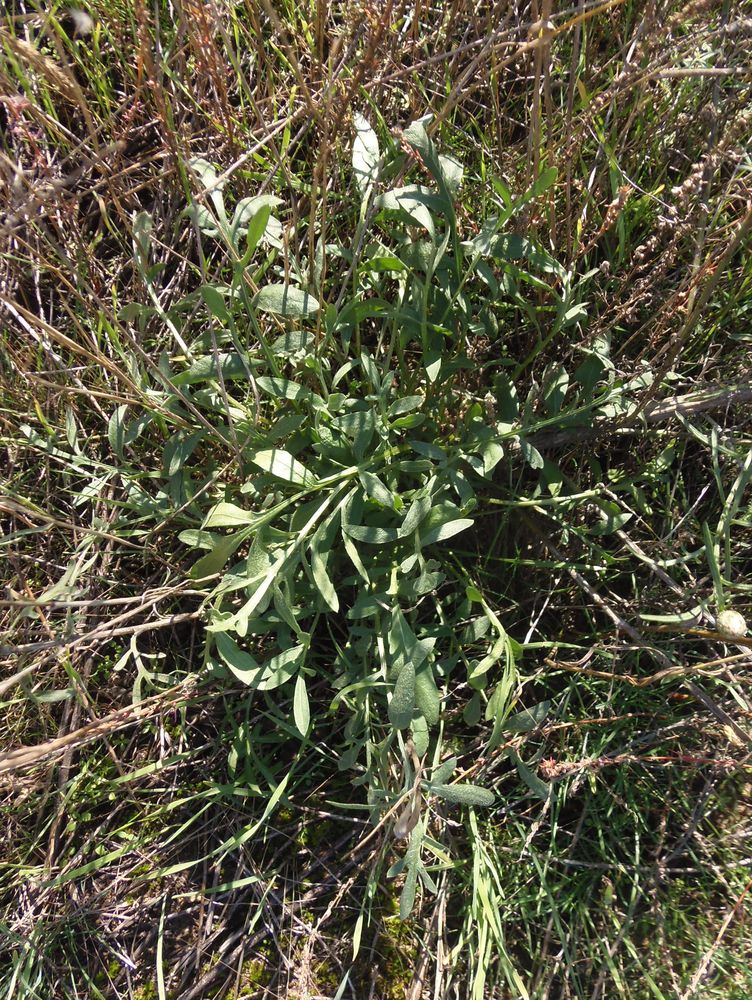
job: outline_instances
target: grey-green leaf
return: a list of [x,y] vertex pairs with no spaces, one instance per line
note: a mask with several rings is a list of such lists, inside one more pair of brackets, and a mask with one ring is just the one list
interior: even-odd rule
[[126,413],[128,408],[126,404],[116,407],[109,420],[108,425],[108,437],[110,445],[117,457],[122,459],[123,455],[124,437],[125,426],[124,422]]
[[296,485],[307,487],[316,485],[316,477],[312,475],[304,465],[297,460],[289,453],[281,449],[269,449],[256,452],[250,456],[251,462],[277,478]]
[[247,652],[241,649],[235,641],[226,633],[217,633],[215,641],[218,651],[222,659],[234,675],[245,684],[252,684],[259,679],[262,669],[261,665]]
[[520,777],[532,792],[539,798],[545,801],[549,797],[550,791],[550,785],[543,781],[522,761],[514,750],[510,750],[509,755],[515,765]]
[[247,532],[241,531],[229,535],[220,537],[210,551],[197,560],[191,568],[189,576],[194,579],[200,579],[211,576],[219,572],[231,556],[247,536]]
[[365,470],[360,470],[360,479],[365,489],[368,496],[382,506],[389,508],[394,509],[395,503],[394,497],[392,493],[376,475]]
[[348,525],[343,528],[347,535],[359,541],[375,545],[381,545],[393,543],[398,540],[398,533],[396,529],[386,529],[374,526],[354,525]]
[[308,293],[292,285],[278,284],[270,284],[261,288],[256,297],[255,303],[257,308],[262,311],[284,316],[300,318],[314,315],[320,308],[318,301]]
[[403,666],[397,678],[388,711],[390,720],[396,729],[404,729],[410,726],[415,704],[415,668],[409,659]]
[[370,185],[375,181],[379,162],[379,149],[378,140],[375,132],[370,124],[362,114],[354,113],[353,120],[355,131],[352,159],[355,181],[361,196],[365,195]]
[[[400,919],[404,921],[408,919],[412,911],[415,901],[417,881],[417,864],[409,867],[407,873],[400,899]],[[413,837],[416,832],[413,831]]]
[[310,723],[310,710],[306,684],[303,674],[299,672],[296,681],[293,703],[293,714],[296,727],[303,737],[307,734]]
[[313,394],[309,389],[283,377],[274,377],[262,376],[256,380],[258,387],[268,394],[277,398],[283,398],[298,401],[308,401],[313,398]]
[[241,508],[234,504],[227,502],[220,502],[210,510],[203,524],[204,529],[220,527],[233,527],[250,524],[257,520],[258,514]]
[[431,784],[431,792],[449,802],[465,805],[487,807],[493,805],[496,797],[490,790],[471,784],[435,785]]
[[546,700],[530,707],[512,716],[505,720],[503,726],[504,730],[509,732],[524,733],[532,731],[542,724],[549,712],[551,705],[551,700]]
[[314,580],[322,598],[331,611],[338,612],[340,607],[338,596],[328,572],[323,559],[317,548],[314,546],[311,551],[311,568]]
[[473,525],[473,519],[462,518],[449,521],[443,524],[430,529],[421,539],[423,545],[427,545],[444,541],[465,530]]
[[400,899],[400,918],[404,920],[408,919],[414,906],[417,882],[417,876],[420,866],[420,853],[425,831],[425,821],[421,819],[412,831],[410,840],[405,858],[405,863],[407,870],[405,882]]
[[431,782],[439,785],[443,785],[448,782],[457,767],[458,761],[458,757],[451,757],[438,766],[433,772],[431,776]]
[[416,673],[415,680],[415,700],[417,707],[429,725],[433,726],[438,723],[440,713],[441,697],[434,678],[431,662],[425,661],[421,667]]

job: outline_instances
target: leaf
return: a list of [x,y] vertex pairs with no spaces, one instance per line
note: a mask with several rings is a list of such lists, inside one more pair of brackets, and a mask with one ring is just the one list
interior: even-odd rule
[[381,385],[381,381],[379,371],[372,357],[367,352],[363,352],[360,359],[362,367],[373,387],[378,391]]
[[528,441],[524,438],[520,436],[519,440],[520,448],[525,459],[532,469],[541,469],[544,465],[544,460],[539,451]]
[[330,577],[327,572],[326,566],[317,547],[312,546],[311,553],[311,570],[317,587],[322,598],[331,611],[338,612],[340,607],[338,596]]
[[308,487],[316,485],[317,479],[308,471],[304,465],[297,460],[289,453],[281,449],[271,449],[255,452],[250,457],[250,461],[266,472],[286,482],[301,486]]
[[588,533],[592,536],[604,536],[614,532],[620,529],[632,518],[633,514],[628,511],[623,511],[619,505],[613,501],[603,500],[598,500],[594,503],[602,511],[603,517],[598,523],[589,528]]
[[272,208],[282,204],[282,199],[272,195],[265,194],[242,199],[237,203],[230,227],[231,236],[234,246],[239,248],[239,238],[243,231],[247,231],[246,249],[244,255],[247,260],[255,249],[266,230]]
[[191,168],[196,174],[204,188],[215,188],[218,177],[215,167],[208,161],[199,157],[189,159],[189,164]]
[[352,448],[357,460],[361,461],[368,449],[376,427],[376,416],[373,409],[352,411],[334,419],[331,426],[342,432],[353,441]]
[[236,223],[238,212],[242,204],[242,200],[236,208],[235,216],[231,225],[231,237],[236,248],[240,251],[240,239],[244,230],[246,234],[246,247],[243,253],[243,261],[249,261],[268,227],[271,214],[271,206],[265,205],[260,207],[249,220],[246,228],[242,222]]
[[426,720],[429,726],[437,725],[439,719],[441,700],[440,694],[435,681],[432,666],[429,662],[425,662],[416,673],[415,680],[415,701],[418,709]]
[[437,349],[434,351],[427,351],[424,356],[426,375],[431,383],[435,383],[440,373],[443,360],[443,354]]
[[[486,674],[502,657],[506,655],[508,648],[506,636],[498,636],[488,652],[476,665],[468,675],[468,680],[471,681]],[[486,719],[492,718],[493,714],[489,704],[486,711]]]
[[556,180],[558,175],[558,171],[556,167],[549,167],[543,171],[530,188],[516,204],[516,208],[545,192],[548,188],[552,186]]
[[436,785],[431,784],[430,789],[432,793],[449,802],[471,806],[482,806],[487,807],[493,805],[495,801],[494,793],[484,788],[470,784]]
[[295,687],[293,703],[293,714],[296,727],[303,737],[307,734],[310,723],[310,709],[305,679],[302,673],[298,673]]
[[375,545],[383,545],[395,542],[398,538],[398,533],[396,529],[386,529],[374,526],[352,525],[347,524],[343,529],[347,535],[359,541]]
[[380,154],[377,136],[371,125],[363,115],[355,112],[353,119],[355,130],[355,138],[353,143],[352,162],[356,185],[362,197],[364,197],[368,189],[374,182],[377,174]]
[[226,304],[225,299],[217,286],[208,284],[203,284],[199,289],[202,297],[211,314],[224,325],[229,325],[231,321],[231,317]]
[[[404,921],[408,919],[414,906],[416,893],[418,866],[416,860],[414,863],[409,865],[405,881],[400,898],[400,919]],[[420,825],[413,830],[411,837],[416,838]]]
[[558,465],[548,459],[544,459],[544,464],[541,473],[541,478],[551,496],[555,497],[559,495],[563,486],[563,475]]
[[370,585],[370,578],[356,546],[347,534],[343,529],[342,539],[346,552],[362,580],[368,585]]
[[416,184],[401,188],[397,188],[387,192],[377,198],[375,204],[377,208],[404,215],[408,224],[421,226],[426,229],[433,239],[435,233],[435,228],[432,216],[425,202],[432,204],[439,212],[443,206],[443,201],[427,188],[422,188]]
[[449,521],[430,529],[425,535],[421,537],[421,542],[424,546],[444,541],[465,530],[473,525],[473,519],[462,518]]
[[124,436],[125,426],[124,422],[126,413],[128,408],[126,404],[116,407],[109,420],[108,425],[108,439],[111,447],[119,459],[123,459]]
[[360,479],[368,496],[382,506],[393,510],[395,506],[395,498],[391,492],[375,474],[362,470],[358,473]]
[[174,475],[180,471],[199,443],[206,435],[205,429],[188,434],[180,432],[172,437],[165,446],[163,452],[163,466],[168,477]]
[[481,715],[481,702],[479,692],[475,691],[463,711],[463,721],[469,726],[474,727],[480,721]]
[[419,757],[423,757],[428,750],[429,744],[428,724],[422,715],[413,716],[411,723],[411,730],[415,751]]
[[207,207],[203,205],[199,205],[194,203],[189,206],[186,213],[194,219],[198,227],[203,234],[214,237],[218,237],[220,232],[215,219]]
[[210,510],[203,524],[204,529],[220,527],[233,527],[250,524],[256,521],[259,516],[254,512],[245,510],[232,503],[220,502]]
[[458,162],[448,157],[438,155],[434,142],[427,133],[423,120],[418,120],[407,127],[404,131],[404,137],[420,154],[425,165],[434,177],[447,200],[456,193],[462,178],[462,168]]
[[483,462],[483,475],[488,477],[499,462],[504,456],[504,451],[502,446],[497,441],[489,440],[483,447],[481,451]]
[[529,732],[539,727],[543,722],[547,716],[551,706],[551,700],[545,700],[506,719],[503,724],[503,729],[508,732],[523,733]]
[[292,285],[278,284],[270,284],[261,288],[255,299],[255,305],[261,311],[283,316],[300,318],[314,315],[320,308],[318,301],[308,293]]
[[273,657],[264,665],[262,678],[257,686],[259,690],[273,690],[285,683],[297,672],[305,655],[306,647],[302,645],[298,645]]
[[514,422],[517,418],[519,414],[519,401],[517,391],[515,385],[503,373],[496,376],[494,380],[494,387],[497,405],[497,412],[499,419],[505,422],[510,423]]
[[459,191],[462,181],[464,173],[464,169],[460,162],[450,156],[441,153],[438,158],[447,190],[451,197],[456,197]]
[[431,497],[423,497],[413,501],[398,532],[400,537],[405,537],[413,532],[430,512],[432,504]]
[[389,651],[393,667],[398,668],[406,661],[411,661],[414,670],[418,670],[435,645],[436,639],[419,640],[402,613],[401,609],[397,607],[393,611],[388,637]]
[[152,215],[145,211],[141,211],[134,216],[132,230],[137,249],[142,260],[145,265],[148,261],[153,225]]
[[124,435],[123,442],[124,446],[128,446],[134,443],[148,426],[154,421],[154,413],[150,412],[144,412],[130,423],[127,428]]
[[569,375],[563,366],[556,366],[549,374],[546,380],[547,384],[544,393],[544,404],[549,415],[558,415],[560,411],[569,386]]
[[247,532],[241,531],[219,538],[210,551],[197,560],[191,568],[189,574],[192,579],[200,579],[218,574],[227,561],[247,536]]
[[416,678],[415,667],[409,659],[403,666],[397,678],[388,710],[389,718],[395,729],[404,729],[410,726],[413,715],[415,703],[415,682]]
[[213,548],[221,538],[210,531],[204,531],[200,529],[187,529],[179,533],[178,538],[184,544],[193,548],[199,548],[209,550]]
[[521,760],[516,752],[513,749],[509,751],[510,758],[515,765],[521,779],[536,796],[544,801],[548,799],[551,790],[551,786],[542,780]]
[[263,668],[250,654],[240,648],[236,642],[226,633],[218,633],[215,640],[219,655],[234,675],[242,682],[250,685],[259,679]]
[[451,757],[438,766],[432,773],[431,778],[431,782],[440,785],[446,784],[456,769],[458,762],[458,757]]
[[258,387],[273,397],[297,401],[303,400],[306,401],[313,399],[314,395],[309,389],[283,377],[274,377],[262,376],[256,380]]
[[302,331],[289,331],[279,336],[272,345],[272,350],[275,355],[281,355],[287,357],[291,357],[297,354],[307,352],[311,347],[314,342],[314,336],[310,333]]
[[172,384],[176,386],[191,385],[197,383],[218,379],[220,371],[223,381],[227,381],[242,378],[248,378],[249,365],[240,354],[232,352],[215,355],[208,355],[200,357],[186,370],[172,377]]
[[419,395],[410,395],[396,399],[389,407],[388,412],[388,417],[394,417],[411,412],[421,407],[425,401],[424,397]]
[[418,270],[430,275],[433,271],[436,263],[436,247],[432,241],[426,240],[421,240],[416,242],[411,242],[400,248],[400,261],[406,270],[414,272]]

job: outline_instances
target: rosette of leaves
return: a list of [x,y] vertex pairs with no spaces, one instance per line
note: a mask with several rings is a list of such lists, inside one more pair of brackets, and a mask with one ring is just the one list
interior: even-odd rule
[[[330,393],[328,399],[294,380],[263,375],[255,381],[268,402],[267,446],[248,452],[248,477],[235,497],[213,505],[198,536],[188,532],[185,538],[207,549],[192,568],[196,580],[222,573],[210,596],[207,656],[252,688],[267,692],[294,683],[294,723],[303,734],[310,721],[306,679],[319,675],[323,649],[339,701],[357,702],[365,693],[378,691],[388,706],[385,714],[394,730],[411,729],[425,753],[428,731],[438,720],[451,630],[442,624],[434,598],[447,579],[440,559],[444,544],[471,526],[476,499],[471,480],[473,465],[491,470],[498,454],[481,441],[476,452],[433,444],[435,426],[424,395],[397,395],[391,373],[381,377],[371,357],[365,353],[351,367],[350,388],[359,394]],[[282,443],[277,439],[280,428],[294,428]]]

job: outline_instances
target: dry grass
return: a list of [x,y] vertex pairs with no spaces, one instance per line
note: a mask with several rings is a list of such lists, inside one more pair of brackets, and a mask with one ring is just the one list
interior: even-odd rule
[[[752,6],[745,2],[511,2],[235,3],[219,0],[89,2],[92,28],[59,5],[10,0],[0,20],[0,452],[4,466],[0,516],[3,740],[0,744],[0,991],[9,998],[85,997],[333,996],[349,970],[343,997],[746,997],[750,945],[741,922],[746,896],[750,704],[747,644],[730,653],[707,619],[702,633],[649,633],[637,616],[712,601],[714,579],[705,557],[701,523],[727,527],[715,540],[735,607],[749,609],[750,302]],[[165,364],[186,354],[165,316],[180,314],[186,344],[209,335],[197,287],[226,281],[226,251],[202,239],[185,205],[210,200],[188,163],[196,155],[214,162],[233,201],[264,192],[281,195],[284,273],[302,262],[326,303],[342,302],[353,273],[335,243],[351,249],[356,216],[350,166],[354,111],[368,116],[385,144],[417,117],[430,114],[433,138],[468,171],[457,216],[468,240],[498,201],[493,177],[521,196],[547,166],[558,168],[558,182],[516,216],[514,224],[582,280],[588,320],[548,341],[550,301],[544,288],[500,318],[504,338],[473,345],[480,365],[513,358],[518,385],[536,401],[553,367],[577,368],[589,347],[608,341],[619,378],[636,380],[632,408],[613,435],[542,429],[535,442],[582,492],[604,483],[637,512],[624,531],[601,542],[586,535],[600,508],[557,522],[498,513],[533,487],[512,461],[479,535],[459,557],[497,600],[515,637],[547,647],[527,653],[525,704],[553,698],[559,716],[481,760],[478,736],[459,748],[464,769],[500,791],[507,803],[488,821],[460,831],[454,813],[439,813],[431,830],[438,843],[460,844],[460,860],[435,872],[437,887],[409,926],[396,922],[392,883],[383,877],[395,853],[349,805],[363,797],[336,765],[348,739],[323,681],[311,696],[325,720],[313,746],[291,742],[271,713],[204,670],[201,592],[190,585],[178,532],[192,525],[188,501],[160,492],[161,449],[169,435],[207,422],[199,407],[173,412]],[[559,804],[532,799],[508,765],[511,747],[568,790]],[[124,458],[114,446],[112,413],[119,405],[154,415],[154,426]],[[207,491],[244,473],[233,449],[213,443],[206,450]],[[144,211],[153,219],[150,259],[139,267],[133,219]],[[493,922],[476,896],[483,879],[503,917],[498,936],[478,930]],[[289,774],[281,811],[265,815],[271,791]],[[351,963],[353,928],[366,913],[360,957]],[[482,400],[486,367],[466,391]],[[132,484],[142,487],[141,514],[134,514]],[[579,658],[589,646],[607,662]]]

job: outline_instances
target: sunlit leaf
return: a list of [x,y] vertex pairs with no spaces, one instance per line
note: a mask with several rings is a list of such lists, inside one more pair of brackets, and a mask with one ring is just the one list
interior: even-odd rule
[[255,305],[260,311],[267,312],[287,317],[299,318],[313,316],[319,309],[319,303],[313,296],[294,286],[282,284],[270,284],[261,288],[255,299]]

